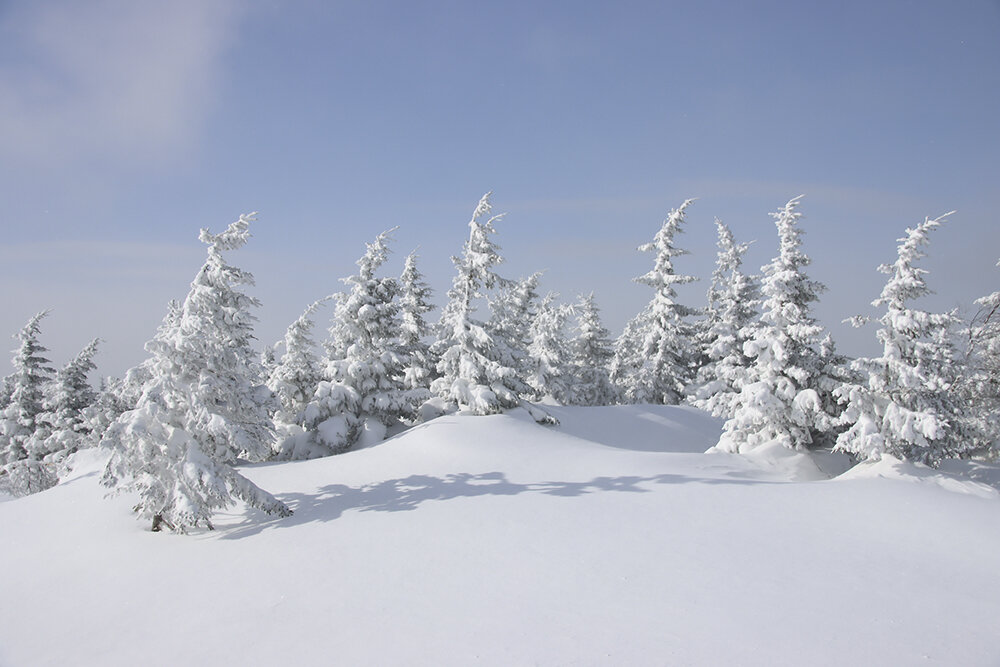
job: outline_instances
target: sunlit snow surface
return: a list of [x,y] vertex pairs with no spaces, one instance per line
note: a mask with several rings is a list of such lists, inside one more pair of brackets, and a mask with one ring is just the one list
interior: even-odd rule
[[154,534],[131,516],[129,498],[103,499],[98,453],[81,454],[73,477],[48,492],[0,504],[0,666],[53,665],[1000,665],[997,622],[1000,617],[1000,476],[996,467],[947,462],[943,473],[888,460],[827,480],[843,469],[841,460],[766,448],[751,457],[705,452],[718,439],[720,423],[688,408],[626,406],[610,408],[548,408],[562,421],[559,427],[538,427],[521,410],[502,417],[442,417],[385,442],[333,458],[244,468],[245,474],[296,509],[292,518],[276,519],[242,508],[217,516],[217,530],[186,535]]

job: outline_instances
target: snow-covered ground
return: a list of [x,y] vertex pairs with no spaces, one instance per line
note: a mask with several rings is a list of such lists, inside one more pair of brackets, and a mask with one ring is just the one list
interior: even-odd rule
[[217,530],[186,535],[154,534],[131,516],[129,498],[103,499],[98,452],[80,454],[73,476],[49,491],[0,504],[0,666],[93,665],[998,665],[1000,608],[1000,475],[995,467],[952,464],[948,475],[887,460],[832,479],[842,461],[770,449],[750,458],[706,451],[719,437],[720,423],[688,408],[626,406],[609,408],[551,408],[563,422],[559,427],[538,427],[521,410],[497,417],[443,417],[378,445],[328,459],[247,467],[246,474],[296,509],[292,518],[276,519],[242,508],[217,516]]

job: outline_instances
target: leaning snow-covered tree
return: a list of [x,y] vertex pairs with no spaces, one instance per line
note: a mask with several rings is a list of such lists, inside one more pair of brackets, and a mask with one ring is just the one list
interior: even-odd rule
[[85,411],[96,401],[96,395],[88,380],[88,372],[97,369],[93,359],[97,352],[100,340],[95,338],[72,360],[57,372],[55,379],[50,385],[44,403],[46,410],[41,417],[47,422],[48,428],[44,436],[39,431],[29,440],[27,447],[32,457],[43,460],[61,461],[85,444],[91,429]]
[[152,356],[148,367],[149,375],[135,409],[122,414],[107,430],[101,444],[112,449],[102,480],[103,484],[139,494],[135,510],[153,523],[153,531],[165,525],[176,531],[199,525],[210,527],[213,512],[238,500],[263,511],[286,517],[291,512],[286,505],[242,476],[232,467],[240,457],[261,461],[272,452],[273,426],[268,414],[277,402],[266,386],[255,384],[261,375],[250,343],[254,318],[250,310],[260,303],[240,290],[241,286],[254,284],[252,275],[226,263],[221,252],[240,249],[249,239],[252,215],[243,215],[218,236],[202,230],[199,239],[208,245],[208,258],[179,309],[171,308],[155,338],[145,346]]
[[609,374],[609,363],[615,353],[609,332],[603,325],[593,292],[581,297],[575,308],[577,336],[571,341],[572,361],[574,379],[572,403],[589,406],[611,405],[617,402],[617,392],[611,382]]
[[975,439],[963,433],[964,407],[955,386],[957,355],[952,341],[958,322],[952,313],[930,313],[913,307],[911,302],[930,293],[925,280],[926,270],[916,267],[915,262],[926,255],[921,248],[927,245],[929,232],[939,226],[945,215],[911,228],[900,241],[896,262],[878,268],[890,277],[874,305],[884,309],[876,335],[883,348],[881,357],[855,359],[853,367],[863,381],[839,387],[834,394],[847,405],[842,419],[850,427],[837,438],[836,448],[864,460],[878,460],[884,455],[936,465],[942,458],[967,454],[975,448]]
[[817,388],[823,384],[822,372],[824,365],[820,350],[824,331],[809,311],[824,286],[808,277],[803,269],[811,262],[801,249],[801,230],[798,226],[800,196],[791,200],[779,211],[773,214],[779,237],[779,255],[763,268],[763,308],[759,324],[753,328],[742,349],[753,360],[732,403],[732,412],[717,446],[724,451],[741,452],[769,442],[777,442],[786,447],[800,449],[817,444],[816,439],[832,427],[832,416],[823,411],[823,400]]
[[650,286],[655,290],[653,298],[642,312],[628,324],[618,344],[612,366],[612,380],[620,390],[624,400],[630,403],[676,404],[684,400],[686,388],[691,381],[695,359],[694,330],[688,319],[698,311],[680,303],[677,298],[676,286],[696,281],[696,277],[677,274],[674,268],[674,258],[688,253],[675,245],[675,236],[682,232],[686,209],[694,200],[687,200],[678,208],[671,211],[651,243],[640,246],[639,251],[655,253],[654,267],[635,281]]
[[744,351],[744,344],[751,336],[756,317],[759,289],[756,280],[742,271],[743,256],[751,244],[736,242],[730,229],[721,221],[716,219],[718,238],[718,253],[711,286],[708,293],[708,308],[699,328],[699,344],[704,362],[697,372],[692,403],[718,417],[731,418],[734,397],[738,394],[751,359]]
[[457,272],[438,326],[438,337],[431,349],[439,360],[437,367],[439,376],[431,385],[432,393],[463,410],[480,415],[500,412],[520,404],[520,395],[530,390],[516,369],[512,351],[503,339],[488,333],[483,322],[474,317],[477,300],[484,298],[486,290],[492,289],[504,282],[493,270],[502,260],[498,247],[490,238],[495,232],[494,224],[502,215],[491,216],[492,207],[487,193],[480,201],[469,224],[470,232],[461,257],[453,257]]
[[534,400],[551,400],[564,405],[572,403],[573,381],[571,350],[566,332],[566,323],[573,310],[571,306],[556,303],[557,294],[549,293],[538,306],[538,310],[529,327],[528,364],[529,369],[527,381],[532,390]]
[[400,289],[399,298],[400,315],[401,319],[399,339],[403,355],[407,360],[403,378],[403,386],[409,390],[426,390],[426,397],[429,398],[429,388],[434,375],[435,362],[431,354],[428,340],[432,334],[432,328],[425,316],[435,308],[430,302],[432,291],[417,266],[417,254],[413,252],[407,256],[399,282]]

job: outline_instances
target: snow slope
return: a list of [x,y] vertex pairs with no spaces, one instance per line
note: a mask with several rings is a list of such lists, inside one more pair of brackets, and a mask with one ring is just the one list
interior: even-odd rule
[[720,423],[688,408],[626,406],[609,408],[550,408],[563,422],[560,427],[538,427],[521,411],[490,417],[445,416],[380,444],[333,458],[247,467],[246,474],[295,508],[295,516],[278,520],[244,508],[218,516],[217,531],[188,535],[154,534],[130,515],[128,498],[105,500],[97,481],[102,457],[93,451],[81,456],[74,476],[50,491],[0,504],[0,665],[446,665],[1000,665],[996,631],[1000,613],[1000,498],[983,470],[976,482],[889,461],[828,480],[808,456],[773,450],[750,458],[704,451],[718,439]]

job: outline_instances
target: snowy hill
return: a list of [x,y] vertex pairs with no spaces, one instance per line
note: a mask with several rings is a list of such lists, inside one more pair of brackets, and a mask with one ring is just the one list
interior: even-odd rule
[[0,503],[0,666],[9,667],[52,665],[879,665],[997,665],[996,622],[1000,617],[1000,511],[995,468],[976,468],[978,481],[887,461],[828,480],[837,463],[780,450],[749,457],[703,452],[718,440],[720,423],[688,408],[622,406],[606,408],[552,408],[563,425],[541,428],[520,411],[497,417],[443,417],[378,445],[329,459],[245,467],[245,474],[295,508],[295,516],[280,520],[243,508],[218,516],[217,530],[186,535],[154,534],[131,516],[128,498],[102,499],[99,452],[81,454],[72,478],[41,494]]

